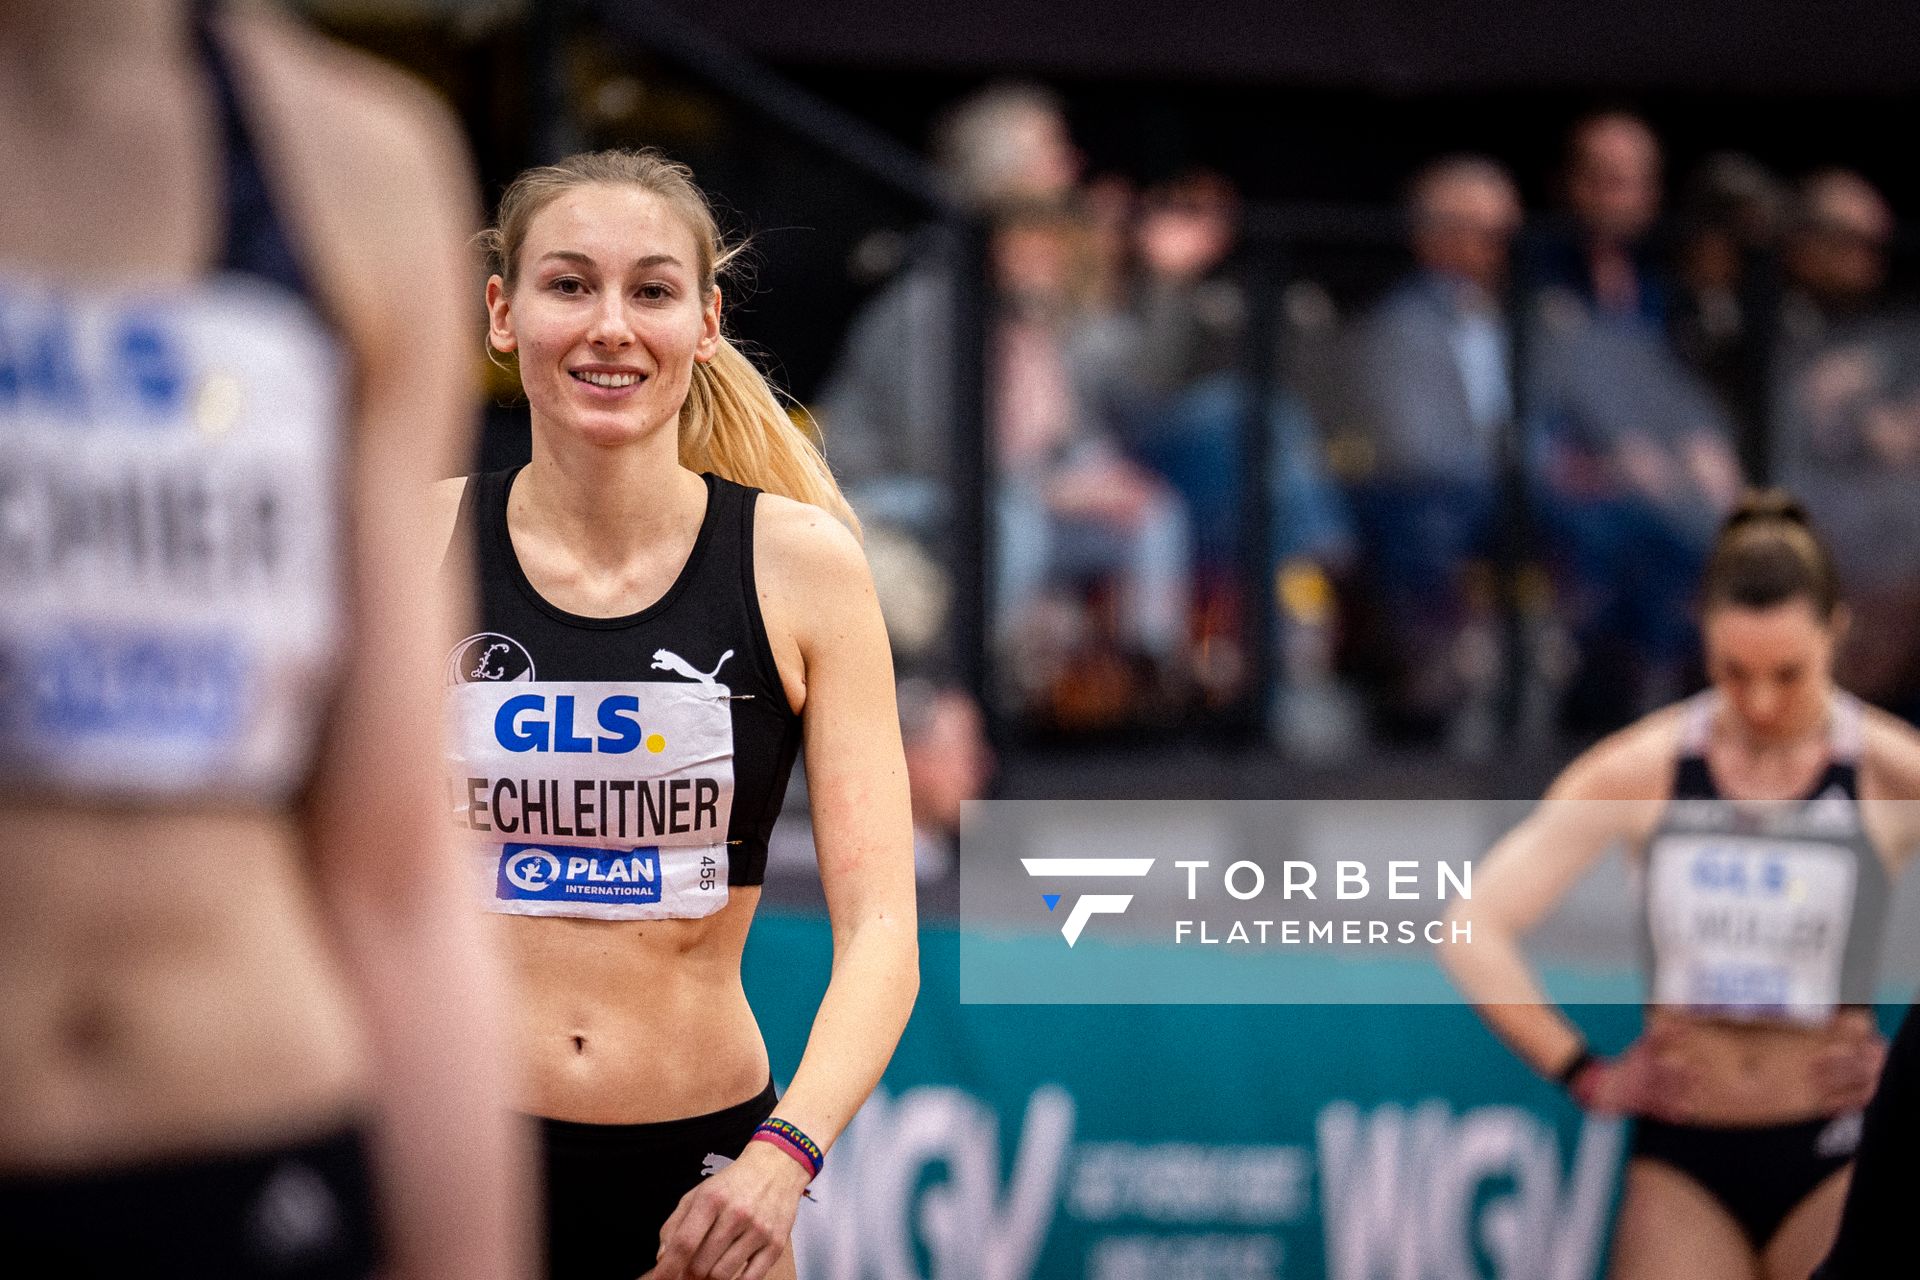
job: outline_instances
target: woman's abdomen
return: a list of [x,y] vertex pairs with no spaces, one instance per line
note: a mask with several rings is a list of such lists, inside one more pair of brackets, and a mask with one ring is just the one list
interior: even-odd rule
[[710,1113],[754,1096],[768,1083],[767,1053],[740,981],[740,956],[759,891],[734,887],[727,909],[701,920],[609,921],[556,917],[494,916],[513,980],[513,1036],[522,1084],[518,1106],[531,1114],[584,1123],[647,1123]]
[[18,1172],[78,1170],[161,1157],[220,1151],[320,1131],[366,1108],[365,1060],[338,965],[322,932],[310,873],[293,825],[285,816],[251,812],[165,814],[0,804],[0,879],[9,886],[5,927],[0,930],[0,1166]]
[[1817,1061],[1850,1033],[1850,1022],[1869,1016],[1859,1009],[1842,1009],[1827,1025],[1812,1026],[1697,1018],[1676,1010],[1650,1010],[1649,1027],[1657,1027],[1663,1053],[1685,1072],[1692,1106],[1691,1122],[1715,1126],[1741,1126],[1789,1123],[1834,1113],[1821,1079]]

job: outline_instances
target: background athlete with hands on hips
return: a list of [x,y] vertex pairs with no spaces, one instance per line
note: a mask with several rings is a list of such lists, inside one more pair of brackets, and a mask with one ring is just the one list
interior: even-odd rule
[[[1833,686],[1832,659],[1848,625],[1832,563],[1799,504],[1778,491],[1750,494],[1728,519],[1710,557],[1700,601],[1710,690],[1621,730],[1576,760],[1480,868],[1473,901],[1455,904],[1454,919],[1472,921],[1472,944],[1442,950],[1454,978],[1498,1036],[1542,1075],[1562,1081],[1581,1105],[1638,1118],[1612,1250],[1615,1277],[1804,1280],[1831,1243],[1865,1106],[1885,1055],[1871,1012],[1890,884],[1920,845],[1920,733]],[[1643,1037],[1618,1058],[1600,1059],[1540,990],[1518,942],[1615,843],[1629,847],[1642,882],[1651,992]]]

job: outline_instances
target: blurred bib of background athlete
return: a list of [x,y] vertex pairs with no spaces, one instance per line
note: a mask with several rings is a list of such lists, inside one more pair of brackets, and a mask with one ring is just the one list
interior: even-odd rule
[[10,788],[48,790],[79,800],[113,798],[285,802],[306,780],[329,691],[353,655],[340,652],[339,459],[343,401],[339,347],[305,303],[283,289],[231,275],[194,285],[138,291],[86,291],[0,279],[0,615],[0,767]]
[[[728,896],[728,832],[734,792],[733,731],[728,688],[717,683],[477,680],[448,688],[449,783],[456,822],[480,839],[484,888],[491,910],[510,914],[635,919],[708,916],[725,906]],[[485,656],[484,637],[463,647]]]
[[1653,1002],[1748,1017],[1773,1017],[1814,1022],[1824,1020],[1843,999],[1842,982],[1858,877],[1855,854],[1842,845],[1757,836],[1673,834],[1656,840],[1649,851],[1647,870],[1648,917],[1653,957]]

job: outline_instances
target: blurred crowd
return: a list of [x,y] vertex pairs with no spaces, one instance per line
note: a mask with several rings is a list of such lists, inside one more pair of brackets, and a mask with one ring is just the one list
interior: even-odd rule
[[[1911,713],[1920,705],[1920,646],[1901,623],[1920,591],[1920,325],[1887,295],[1893,212],[1865,177],[1835,168],[1788,179],[1739,154],[1714,155],[1670,189],[1659,138],[1643,119],[1616,111],[1584,118],[1568,134],[1553,207],[1527,211],[1509,171],[1482,155],[1447,155],[1411,174],[1391,257],[1400,278],[1361,293],[1318,287],[1303,254],[1282,273],[1256,271],[1237,191],[1217,173],[1186,172],[1149,187],[1085,172],[1060,102],[1043,88],[993,87],[953,109],[936,132],[935,160],[953,195],[989,225],[986,426],[997,479],[989,503],[998,698],[1032,725],[1070,729],[1183,722],[1240,696],[1256,677],[1240,639],[1247,610],[1273,610],[1279,632],[1270,731],[1290,750],[1328,755],[1383,737],[1484,755],[1514,726],[1538,735],[1599,732],[1680,694],[1699,678],[1690,604],[1711,532],[1744,483],[1766,476],[1803,494],[1838,552],[1856,617],[1842,676],[1861,695]],[[905,669],[939,682],[951,596],[937,573],[954,526],[954,320],[960,261],[951,242],[929,234],[870,298],[814,404],[829,458],[861,514]],[[1270,591],[1249,589],[1242,518],[1257,484],[1270,504]],[[1248,430],[1263,431],[1264,475],[1246,474]]]

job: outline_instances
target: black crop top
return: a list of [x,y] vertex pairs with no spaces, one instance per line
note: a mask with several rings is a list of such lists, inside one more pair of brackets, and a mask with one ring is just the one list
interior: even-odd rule
[[519,468],[469,478],[453,535],[476,549],[480,630],[448,654],[450,781],[457,820],[485,844],[491,909],[507,913],[621,919],[706,916],[726,905],[726,887],[763,883],[769,835],[780,810],[799,743],[799,717],[789,708],[758,607],[752,552],[756,490],[707,474],[707,505],[695,543],[678,577],[658,601],[638,613],[616,618],[582,617],[557,608],[533,590],[514,551],[507,525],[507,500]]
[[1720,696],[1710,689],[1687,704],[1671,802],[1648,844],[1644,872],[1645,938],[1653,1001],[1750,1020],[1824,1021],[1838,1005],[1872,1002],[1891,892],[1888,874],[1861,817],[1858,777],[1863,747],[1863,705],[1848,693],[1834,693],[1828,765],[1805,797],[1779,804],[1733,802],[1719,792],[1705,755]]

